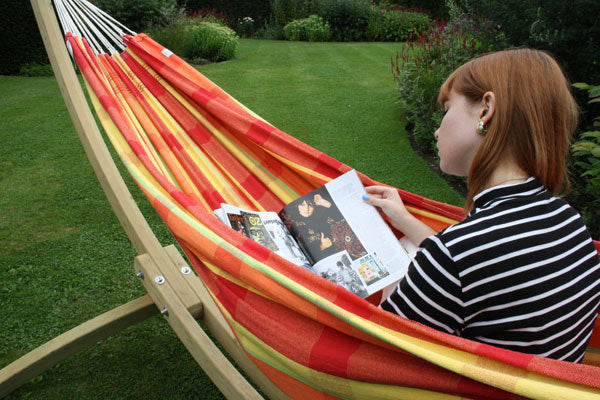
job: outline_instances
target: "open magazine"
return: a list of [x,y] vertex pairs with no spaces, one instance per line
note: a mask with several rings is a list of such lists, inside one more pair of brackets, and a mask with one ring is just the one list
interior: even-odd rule
[[362,200],[362,195],[366,193],[356,171],[352,170],[286,205],[279,213],[251,211],[225,204],[214,212],[224,223],[294,263],[322,276],[331,281],[364,298],[401,279],[404,275],[411,260],[409,253],[414,251],[415,246],[405,240],[400,243],[377,210]]

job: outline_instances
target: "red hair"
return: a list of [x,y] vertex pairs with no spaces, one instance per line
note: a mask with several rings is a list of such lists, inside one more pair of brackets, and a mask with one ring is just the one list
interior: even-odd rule
[[463,95],[473,104],[481,101],[485,93],[491,91],[496,95],[495,111],[487,126],[487,131],[471,165],[468,177],[469,191],[464,210],[469,211],[473,208],[473,196],[485,189],[492,172],[504,158],[512,156],[520,168],[538,179],[555,195],[565,194],[570,188],[566,164],[570,141],[578,120],[578,109],[571,93],[570,86],[561,68],[548,53],[532,49],[513,49],[488,54],[465,63],[451,74],[441,88],[438,100],[441,104],[448,100],[451,90]]

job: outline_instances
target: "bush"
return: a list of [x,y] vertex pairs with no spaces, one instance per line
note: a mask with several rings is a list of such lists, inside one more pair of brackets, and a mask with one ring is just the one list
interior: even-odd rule
[[[569,196],[569,201],[575,208],[579,210],[592,236],[597,239],[600,238],[600,130],[600,116],[596,116],[593,120],[592,126],[592,130],[578,134],[579,140],[572,145],[572,150],[570,166],[570,170],[571,180],[573,184],[572,192]],[[600,103],[600,86],[588,85],[584,83],[574,84],[574,86],[589,92],[590,103]]]
[[502,1],[490,0],[457,0],[458,4],[464,11],[484,16],[500,26],[505,33],[510,43],[515,46],[527,46],[550,51],[565,68],[569,79],[576,82],[588,79],[595,82],[600,81],[600,67],[597,56],[600,52],[600,25],[597,21],[600,10],[600,3],[596,0],[576,0],[567,2],[563,0],[506,0]]
[[227,25],[233,29],[238,29],[237,24],[245,17],[251,17],[255,22],[255,26],[263,26],[269,18],[271,11],[270,0],[254,0],[250,1],[244,0],[177,0],[179,5],[191,11],[213,9],[226,15],[230,21]]
[[392,0],[388,2],[392,5],[399,6],[406,8],[415,9],[429,13],[432,17],[438,20],[446,20],[448,17],[448,9],[444,1],[445,0]]
[[186,34],[190,34],[190,40],[186,42],[186,48],[184,52],[188,58],[192,59],[203,58],[214,62],[227,60],[234,57],[238,48],[238,38],[235,32],[228,27],[211,22],[201,22],[190,24],[185,27]]
[[284,33],[287,40],[318,42],[328,41],[331,36],[331,30],[328,24],[320,17],[316,15],[312,15],[307,18],[293,21],[288,24],[284,27]]
[[238,45],[238,38],[235,32],[227,26],[206,20],[199,18],[187,18],[179,18],[175,23],[164,27],[156,27],[149,31],[149,35],[155,40],[189,62],[199,64],[207,62],[215,62],[227,60],[234,57],[237,51]]
[[478,54],[474,40],[457,24],[447,25],[436,23],[415,42],[409,42],[396,56],[396,60],[392,62],[392,68],[399,95],[399,101],[403,109],[407,114],[407,119],[412,128],[412,135],[417,145],[426,153],[435,154],[435,142],[433,134],[441,122],[443,112],[437,102],[437,97],[441,86],[450,73],[465,62]]
[[270,0],[271,10],[273,16],[274,22],[282,28],[292,21],[307,17],[307,10],[306,1],[302,0]]
[[2,26],[0,37],[1,46],[0,47],[0,75],[14,75],[19,74],[22,65],[26,63],[48,64],[49,62],[34,16],[32,8],[29,1],[17,0],[5,0],[0,3],[0,26]]
[[370,18],[367,30],[367,36],[369,40],[376,41],[393,41],[397,42],[402,41],[411,40],[417,37],[427,29],[431,22],[429,17],[423,13],[381,9],[381,13],[374,13]]
[[452,0],[446,1],[450,10],[451,20],[448,24],[436,23],[431,26],[427,33],[422,34],[416,42],[410,42],[397,53],[395,61],[392,61],[392,70],[399,94],[399,102],[407,114],[414,141],[424,153],[435,156],[435,144],[434,133],[441,122],[442,114],[441,109],[437,102],[437,97],[441,86],[450,73],[467,61],[489,51],[503,49],[506,45],[503,33],[493,28],[490,21],[483,19],[472,19],[455,7]]
[[95,5],[132,30],[138,32],[144,31],[152,25],[157,26],[163,26],[169,24],[175,20],[179,12],[176,0],[97,0]]
[[311,12],[320,16],[330,25],[332,33],[332,39],[335,41],[360,41],[367,40],[367,31],[370,20],[373,14],[377,12],[371,6],[370,2],[363,0],[315,0],[312,7]]
[[24,76],[32,77],[37,76],[55,76],[51,65],[49,64],[27,63],[22,65],[20,69],[19,75]]
[[254,20],[250,17],[244,17],[240,22],[239,20],[237,27],[238,27],[237,31],[240,37],[247,38],[249,38],[253,36],[255,32]]

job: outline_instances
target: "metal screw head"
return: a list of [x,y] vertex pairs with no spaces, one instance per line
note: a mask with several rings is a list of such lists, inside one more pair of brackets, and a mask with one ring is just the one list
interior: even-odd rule
[[187,275],[189,275],[191,272],[191,268],[187,266],[183,267],[181,269],[182,274]]
[[166,317],[170,316],[169,315],[168,309],[169,308],[165,307],[161,310],[161,314],[165,316]]
[[145,278],[144,277],[144,274],[142,270],[139,270],[136,274],[137,277],[141,279]]
[[165,279],[164,277],[159,275],[160,276],[156,276],[154,280],[156,284],[161,285],[165,283]]

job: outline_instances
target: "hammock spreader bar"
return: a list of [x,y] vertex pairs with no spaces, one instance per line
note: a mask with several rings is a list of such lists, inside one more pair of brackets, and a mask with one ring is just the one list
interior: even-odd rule
[[[600,368],[569,363],[518,353],[448,335],[387,313],[332,283],[298,267],[220,223],[211,211],[225,197],[239,205],[272,210],[351,168],[280,131],[252,113],[186,63],[143,34],[123,37],[128,48],[120,55],[96,54],[86,41],[68,32],[66,36],[74,57],[85,78],[98,116],[126,167],[175,236],[223,314],[244,351],[267,376],[292,398],[428,398],[461,396],[465,398],[597,398],[600,394]],[[426,223],[438,230],[462,218],[462,210],[399,190],[404,202]],[[377,183],[360,173],[364,185]]]

